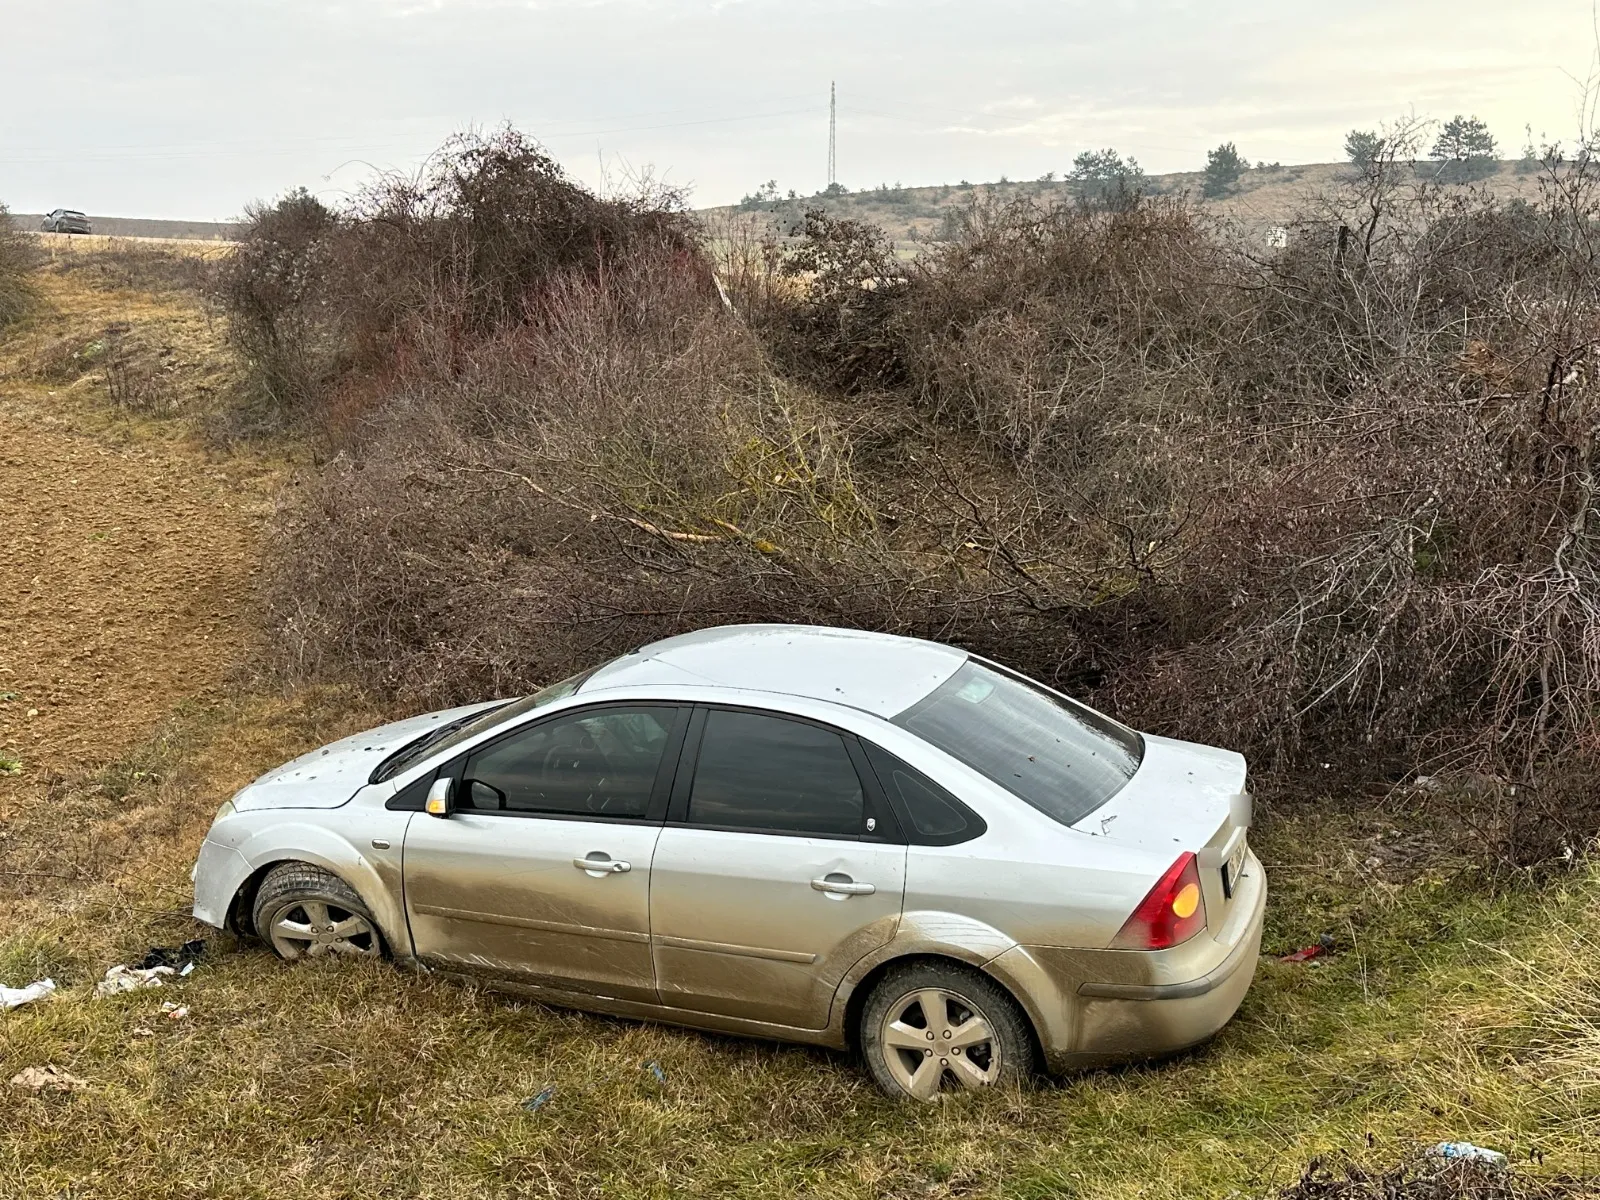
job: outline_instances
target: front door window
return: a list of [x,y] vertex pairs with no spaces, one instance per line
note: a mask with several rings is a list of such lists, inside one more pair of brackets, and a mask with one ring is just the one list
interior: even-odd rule
[[623,818],[645,817],[676,709],[643,707],[594,710],[550,719],[498,741],[473,755],[466,764],[462,806],[504,812]]

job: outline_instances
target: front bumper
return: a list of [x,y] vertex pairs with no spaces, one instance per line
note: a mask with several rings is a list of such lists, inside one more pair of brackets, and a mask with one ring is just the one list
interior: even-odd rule
[[213,841],[208,837],[202,844],[192,875],[194,886],[194,915],[198,920],[219,928],[226,927],[230,907],[239,887],[250,874],[249,864],[235,849]]

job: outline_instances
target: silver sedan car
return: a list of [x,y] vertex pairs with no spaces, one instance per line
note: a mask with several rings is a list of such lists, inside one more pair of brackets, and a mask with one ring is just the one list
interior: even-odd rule
[[530,696],[420,716],[331,744],[264,775],[221,806],[194,867],[196,917],[265,939],[283,959],[384,955],[560,1005],[738,1034],[857,1049],[885,1091],[921,1099],[1050,1071],[1168,1053],[1207,1040],[1233,1016],[1255,974],[1266,884],[1246,841],[1251,812],[1244,759],[1228,751],[1137,733],[1047,687],[960,649],[919,640],[808,626],[739,626],[704,630],[649,645]]

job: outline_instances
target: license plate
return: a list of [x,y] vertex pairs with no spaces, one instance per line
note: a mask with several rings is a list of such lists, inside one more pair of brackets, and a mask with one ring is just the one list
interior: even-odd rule
[[1223,873],[1224,894],[1231,899],[1236,888],[1237,883],[1243,874],[1248,851],[1246,840],[1242,838],[1224,866]]

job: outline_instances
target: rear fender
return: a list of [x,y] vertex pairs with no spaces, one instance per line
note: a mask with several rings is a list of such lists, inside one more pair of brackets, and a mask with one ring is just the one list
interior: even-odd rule
[[896,938],[859,961],[846,976],[837,990],[829,1027],[835,1044],[847,1044],[855,1034],[849,1026],[864,995],[857,995],[860,985],[881,967],[895,960],[916,957],[939,957],[958,961],[988,974],[1002,984],[1023,1007],[1041,1040],[1047,1036],[1047,1010],[1040,1002],[1050,994],[1040,988],[1041,976],[1027,970],[1026,959],[1011,967],[1007,953],[1018,947],[1014,939],[992,926],[969,917],[946,912],[927,910],[904,912]]

